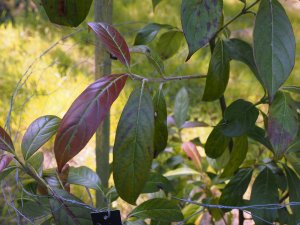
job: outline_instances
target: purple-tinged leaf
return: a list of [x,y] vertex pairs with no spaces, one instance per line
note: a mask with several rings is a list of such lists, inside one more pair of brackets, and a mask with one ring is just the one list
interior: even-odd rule
[[207,123],[199,121],[187,121],[180,127],[183,128],[187,128],[185,129],[190,128],[205,127],[209,127],[209,125]]
[[119,74],[117,75],[112,75],[101,78],[89,86],[74,102],[62,120],[57,133],[54,147],[55,155],[59,172],[63,167],[64,165],[84,148],[95,132],[101,122],[102,122],[114,101],[117,99],[126,82],[128,75],[126,74]]
[[0,173],[5,169],[6,169],[10,162],[12,161],[13,157],[13,156],[5,154],[1,155],[0,156]]
[[34,153],[52,137],[57,131],[57,129],[61,120],[61,119],[55,116],[49,115],[45,116],[43,116],[37,119],[30,125],[25,134],[23,138],[21,148],[22,146],[23,155],[25,160],[29,159]]
[[1,127],[0,128],[0,150],[7,151],[13,153],[14,151],[14,147],[12,141],[10,137],[5,130]]
[[115,28],[110,25],[106,23],[100,23],[90,22],[92,23],[88,23],[89,27],[94,31],[99,38],[106,49],[106,50],[119,60],[121,63],[128,67],[130,67],[130,61],[131,59],[129,50],[128,46],[126,42],[122,36]]
[[288,93],[278,92],[275,96],[274,100],[271,105],[269,110],[268,129],[268,136],[273,147],[276,158],[280,159],[284,155],[287,150],[289,145],[294,141],[297,136],[298,128],[299,130],[298,123],[298,119],[297,108],[293,100]]
[[186,142],[182,144],[182,148],[183,150],[186,154],[194,163],[197,168],[201,169],[201,157],[198,150],[197,149],[196,145],[191,142]]

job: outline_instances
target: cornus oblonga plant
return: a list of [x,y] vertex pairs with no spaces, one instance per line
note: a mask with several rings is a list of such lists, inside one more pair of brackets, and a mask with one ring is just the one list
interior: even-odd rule
[[[131,205],[135,205],[140,194],[155,193],[159,198],[153,197],[137,206],[125,219],[125,224],[144,224],[151,220],[151,224],[169,224],[173,222],[182,222],[186,224],[200,224],[208,214],[212,216],[211,221],[222,220],[229,224],[232,217],[231,209],[238,209],[240,213],[239,220],[242,225],[244,218],[243,212],[247,212],[257,224],[300,224],[299,162],[300,156],[299,121],[298,104],[292,97],[300,92],[300,86],[283,86],[290,75],[295,63],[295,37],[290,21],[281,3],[276,0],[258,0],[253,2],[241,1],[242,9],[233,19],[224,22],[225,14],[222,0],[182,0],[181,9],[182,30],[171,25],[151,23],[139,30],[136,36],[134,46],[129,47],[126,41],[113,25],[102,23],[88,23],[89,28],[96,34],[112,58],[120,61],[124,66],[124,73],[108,75],[91,84],[73,103],[62,119],[50,115],[39,118],[31,124],[24,135],[21,146],[22,157],[16,154],[16,147],[4,129],[0,128],[0,149],[7,152],[0,156],[1,179],[16,170],[20,173],[29,175],[32,179],[30,184],[33,188],[24,187],[27,198],[23,200],[18,209],[32,222],[40,221],[49,224],[91,224],[90,213],[99,210],[83,202],[70,193],[70,185],[79,185],[101,192],[108,202],[113,202],[119,197]],[[85,147],[129,80],[133,80],[138,85],[131,94],[123,110],[117,128],[113,150],[112,174],[114,185],[110,190],[103,189],[99,177],[88,167],[73,168],[67,163]],[[210,127],[205,121],[188,121],[189,96],[187,87],[183,87],[176,96],[173,115],[168,116],[163,84],[192,79],[196,82],[200,79],[207,79],[202,99],[203,103],[219,100],[222,116],[212,130],[204,144],[198,138],[183,143],[180,133],[184,129]],[[227,106],[224,95],[229,84],[231,61],[239,61],[247,65],[264,90],[259,101],[254,102],[244,99],[237,99]],[[190,59],[200,48],[210,47],[211,55],[207,75],[195,75],[171,76],[165,73],[164,61],[178,52],[184,39],[189,49],[186,60]],[[254,14],[253,44],[248,43],[243,40],[229,37],[228,26],[246,14]],[[131,67],[132,59],[135,54],[143,54],[160,76],[151,77],[133,73]],[[43,154],[37,151],[55,134],[54,152],[58,168],[43,170]],[[157,51],[146,46],[158,37]],[[61,17],[60,24],[71,25],[70,18],[64,24]],[[257,153],[256,157],[250,161],[246,157]],[[263,125],[257,122],[259,117],[264,121]],[[174,151],[164,151],[169,145]],[[154,8],[161,1],[153,1]],[[39,208],[38,212],[29,210],[35,207]],[[204,147],[205,152],[199,153],[200,147]],[[251,193],[246,200],[245,193]]]

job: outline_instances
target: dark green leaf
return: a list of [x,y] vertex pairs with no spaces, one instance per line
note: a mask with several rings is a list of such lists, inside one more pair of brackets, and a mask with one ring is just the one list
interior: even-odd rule
[[43,166],[44,158],[44,154],[41,152],[39,152],[35,154],[26,162],[27,167],[29,165],[34,168],[35,171],[40,175],[42,175]]
[[94,171],[87,167],[83,166],[82,167],[74,168],[75,167],[70,167],[69,173],[67,181],[69,184],[73,184],[80,185],[97,190],[101,190],[101,182],[99,177]]
[[251,103],[241,99],[239,99],[231,104],[226,110],[224,114],[224,118],[219,127],[222,133],[227,136],[232,137],[241,136],[245,134],[253,128],[258,117],[259,113],[258,109]]
[[181,8],[181,20],[183,29],[189,48],[189,52],[187,60],[199,49],[206,45],[214,36],[218,30],[222,20],[223,0],[201,0],[203,1],[195,0],[183,0]]
[[159,153],[161,153],[166,148],[168,140],[167,116],[167,108],[165,100],[164,95],[161,89],[156,93],[156,94],[153,99],[154,111],[155,121],[154,142],[154,157],[157,157]]
[[160,56],[163,60],[169,59],[171,57],[176,54],[180,47],[183,40],[184,40],[184,36],[182,32],[181,31],[173,30],[174,31],[169,31],[161,35],[158,41],[156,49]]
[[[300,180],[299,178],[293,170],[286,166],[284,166],[286,173],[287,180],[288,184],[289,192],[289,201],[292,202],[300,202],[300,194],[299,190],[300,184]],[[299,224],[300,222],[300,206],[291,206],[293,212],[293,216],[295,220],[295,224]]]
[[[60,198],[59,200],[54,198],[50,199],[50,203],[51,209],[55,222],[55,224],[60,225],[92,225],[92,222],[90,214],[92,211],[80,200],[79,199],[63,190],[60,190],[56,189],[55,192]],[[68,201],[63,200],[63,199],[67,199]]]
[[164,176],[169,178],[186,176],[195,175],[199,175],[200,173],[190,168],[186,167],[181,167],[183,168],[178,168],[174,170],[171,170],[164,174]]
[[242,164],[246,157],[248,150],[248,141],[247,136],[242,136],[233,139],[233,148],[231,152],[230,159],[223,172],[221,176],[223,178],[232,176],[239,167]]
[[57,24],[67,26],[76,27],[82,23],[86,17],[89,12],[91,6],[92,0],[87,0],[83,1],[81,0],[51,0],[52,1],[45,0],[41,0],[41,3],[45,10],[51,22]]
[[171,192],[173,189],[172,185],[168,179],[160,174],[155,172],[151,172],[148,180],[142,192],[143,193],[150,193],[159,192],[157,191],[163,190],[166,192]]
[[187,90],[184,87],[177,93],[175,101],[174,113],[174,117],[176,124],[176,125],[179,129],[185,122],[188,116],[189,100],[189,98]]
[[254,41],[254,55],[259,74],[266,89],[267,89],[270,99],[273,99],[275,94],[282,84],[286,81],[290,74],[295,62],[295,38],[291,24],[281,4],[276,0],[262,0],[256,18],[256,19],[253,37]]
[[254,127],[248,132],[248,136],[252,139],[260,143],[269,149],[272,150],[273,148],[270,142],[266,137],[266,133],[265,130],[257,126]]
[[146,89],[142,88],[143,89],[136,89],[131,95],[123,111],[117,128],[116,137],[114,148],[113,161],[113,172],[116,188],[120,197],[129,203],[134,204],[140,193],[141,193],[148,178],[153,157],[154,152],[153,148],[154,132],[154,112],[152,99],[149,93]]
[[0,172],[0,182],[2,180],[17,168],[16,166],[8,166],[10,167],[6,167],[5,169]]
[[47,219],[51,215],[51,211],[48,199],[46,198],[42,198],[42,197],[37,200],[38,199],[23,199],[19,200],[20,202],[20,206],[19,210],[26,216],[33,219],[35,223],[40,222],[44,222],[43,219],[45,220],[45,218]]
[[156,198],[158,199],[152,199],[145,202],[144,202],[135,208],[129,215],[129,216],[144,219],[150,218],[151,219],[162,221],[173,222],[177,222],[183,220],[183,216],[176,202],[161,198]]
[[225,41],[225,45],[229,55],[232,60],[236,60],[242,62],[246,64],[254,74],[260,83],[263,84],[258,72],[255,62],[253,54],[253,49],[251,45],[244,41],[239,39],[234,39],[236,38]]
[[210,134],[205,145],[205,152],[208,157],[213,158],[215,159],[220,157],[224,152],[228,146],[229,144],[230,138],[227,137],[223,135],[218,126],[213,129],[213,130]]
[[21,148],[22,148],[23,155],[25,160],[29,159],[33,154],[51,138],[57,131],[57,129],[60,123],[61,119],[55,116],[49,115],[38,118],[34,121],[29,127],[23,137]]
[[210,166],[211,166],[216,170],[220,170],[224,168],[228,163],[230,158],[230,153],[228,149],[228,147],[221,156],[215,159],[207,157],[207,160]]
[[219,99],[224,93],[226,89],[229,79],[230,64],[230,60],[229,55],[223,41],[221,40],[219,41],[218,41],[214,50],[212,56],[209,66],[206,82],[205,89],[203,97],[203,101],[213,101]]
[[148,24],[140,30],[139,30],[135,39],[134,45],[143,45],[147,44],[153,40],[157,35],[161,29],[165,28],[168,29],[172,29],[173,27],[169,25],[165,24],[151,23],[149,24]]
[[285,153],[289,145],[294,141],[297,136],[298,128],[299,130],[298,123],[298,119],[297,108],[293,100],[289,94],[282,92],[278,92],[275,96],[274,100],[271,105],[269,110],[268,129],[268,136],[273,147],[276,158],[281,158]]
[[244,193],[245,193],[251,180],[253,169],[251,168],[246,168],[244,169],[240,169],[237,174],[233,177],[223,190],[219,202],[219,204],[227,206],[240,206],[242,202]]
[[154,65],[153,66],[157,71],[160,75],[165,75],[164,64],[162,60],[158,54],[152,49],[147,46],[143,45],[137,45],[139,46],[135,46],[131,48],[130,47],[130,52],[139,53],[140,53],[144,54],[147,58],[150,64]]
[[[278,188],[276,181],[276,177],[268,167],[267,167],[263,169],[255,180],[254,184],[252,189],[250,202],[254,205],[273,204],[278,204],[279,201]],[[259,217],[264,219],[264,220],[269,222],[272,223],[276,220],[277,216],[277,210],[272,210],[266,209],[262,207],[258,209],[251,209],[251,213],[254,215],[253,218],[255,222],[255,224],[260,225],[261,225],[269,224],[261,220],[257,218],[259,218]]]

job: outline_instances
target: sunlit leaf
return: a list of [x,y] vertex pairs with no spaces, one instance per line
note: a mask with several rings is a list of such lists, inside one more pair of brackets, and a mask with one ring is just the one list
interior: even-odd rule
[[1,127],[0,128],[0,150],[6,151],[12,153],[14,153],[14,147],[12,141],[10,137],[5,130]]
[[121,118],[118,124],[113,152],[113,175],[116,188],[120,197],[129,203],[134,204],[139,195],[142,191],[148,178],[153,157],[154,152],[153,148],[154,132],[154,110],[151,96],[146,88],[138,88],[130,96],[128,101],[122,113]]
[[154,157],[157,157],[159,153],[161,153],[166,148],[168,140],[167,116],[167,108],[165,99],[162,90],[160,89],[156,94],[153,99],[154,113],[155,118],[154,123],[155,121],[154,141]]
[[299,130],[298,119],[297,108],[293,100],[289,94],[282,92],[278,92],[275,96],[274,100],[271,105],[269,110],[268,129],[268,136],[273,147],[275,154],[277,158],[281,158],[287,150],[288,146],[294,141],[297,136],[298,128]]
[[218,30],[222,20],[223,0],[205,0],[201,1],[197,0],[182,0],[181,13],[181,20],[183,29],[189,48],[189,52],[187,60],[199,49],[206,45],[214,36]]
[[130,68],[130,64],[131,58],[128,46],[122,35],[112,26],[106,23],[102,23],[90,22],[91,23],[88,23],[89,27],[95,32],[97,36],[101,41],[104,46],[105,46],[106,50],[119,60],[122,64]]
[[281,5],[277,0],[262,0],[259,9],[257,13],[253,36],[254,42],[254,52],[255,62],[257,66],[260,77],[264,85],[268,92],[270,99],[273,99],[275,94],[282,84],[286,81],[290,74],[295,62],[295,39],[292,27],[283,7]]
[[70,168],[67,181],[70,184],[82,185],[82,186],[90,188],[97,190],[101,190],[101,182],[99,177],[94,171],[87,167],[83,166],[81,167],[76,167],[78,168],[72,167]]
[[209,66],[206,82],[205,89],[203,96],[203,101],[213,101],[219,99],[224,93],[226,89],[229,80],[230,60],[229,55],[223,41],[221,40],[219,41],[218,41],[214,50],[213,53]]
[[273,148],[269,140],[266,136],[266,134],[265,130],[257,126],[254,126],[253,129],[252,129],[247,133],[248,137],[249,137],[254,140],[258,142],[266,147],[271,150],[273,150]]
[[194,162],[195,166],[199,169],[201,168],[201,157],[199,151],[197,149],[196,145],[191,142],[185,142],[182,144],[182,148],[183,150],[190,159]]
[[61,120],[61,119],[55,116],[54,116],[48,115],[50,116],[44,116],[37,119],[30,125],[23,137],[21,148],[22,148],[23,155],[25,160],[29,159],[33,154],[51,138],[57,131],[57,129]]
[[124,86],[128,76],[123,74],[121,75],[112,75],[103,77],[92,84],[77,98],[63,118],[61,122],[56,136],[54,148],[56,160],[58,165],[58,169],[60,172],[64,165],[84,148],[95,132],[101,122],[102,122],[113,103],[117,98]]
[[129,216],[144,219],[148,219],[146,218],[157,220],[171,222],[177,222],[183,220],[183,216],[176,202],[161,198],[157,198],[155,199],[151,199],[145,202],[144,202],[135,208],[129,215]]
[[45,10],[49,19],[53,23],[66,26],[76,27],[82,23],[88,14],[91,6],[92,0],[84,0],[86,1],[78,0],[50,0],[52,1],[45,0],[41,0],[41,3]]

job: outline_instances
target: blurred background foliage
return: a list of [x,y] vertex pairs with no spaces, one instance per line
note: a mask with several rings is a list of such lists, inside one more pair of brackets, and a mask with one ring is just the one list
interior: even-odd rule
[[[54,25],[49,22],[37,2],[25,0],[0,0],[0,124],[4,126],[11,106],[11,97],[16,89],[17,84],[22,77],[21,87],[14,99],[10,122],[13,136],[18,143],[22,135],[31,122],[39,116],[50,114],[62,117],[75,98],[94,80],[94,54],[93,33],[89,32],[85,23],[74,29]],[[153,12],[151,0],[140,1],[136,0],[114,1],[114,13],[113,18],[115,26],[125,37],[129,45],[133,45],[136,32],[147,24],[152,22],[168,24],[181,29],[180,18],[180,0],[166,0],[161,2]],[[185,86],[189,93],[190,105],[189,114],[190,120],[197,120],[205,122],[210,125],[216,125],[221,115],[218,101],[211,103],[200,102],[205,84],[204,80],[191,80],[189,81],[166,84],[164,88],[167,100],[169,115],[173,112],[175,96],[182,86]],[[255,102],[261,98],[263,93],[262,88],[249,69],[241,63],[232,62],[231,67],[229,84],[225,96],[228,104],[240,98]],[[186,44],[182,42],[178,54],[165,61],[166,75],[177,75],[206,74],[210,57],[210,51],[208,47],[199,50],[188,63],[184,63],[188,52]],[[254,15],[248,14],[229,26],[232,37],[238,37],[251,43],[252,29],[254,21]],[[132,85],[125,90],[114,104],[111,111],[111,145],[113,142],[116,128],[119,117],[132,87],[141,83],[131,81]],[[299,1],[282,1],[292,22],[297,43],[300,43],[300,10]],[[134,54],[132,63],[134,72],[146,76],[159,76],[145,58]],[[76,166],[86,165],[94,169],[94,140],[71,162]],[[212,128],[185,129],[181,134],[184,141],[200,138],[201,143],[205,143],[205,141]],[[224,20],[227,21],[240,11],[243,5],[239,0],[225,0]],[[300,86],[300,46],[297,44],[297,51],[296,64],[292,75],[286,83]],[[168,165],[174,168],[183,162],[181,157],[170,159],[170,152],[161,155],[156,162],[158,165],[168,159]],[[45,149],[45,167],[54,167],[51,154],[52,143],[50,142]],[[113,61],[113,73],[120,73],[125,70],[120,63]],[[177,155],[184,155],[179,143],[169,143]],[[183,183],[178,183],[177,189],[188,192],[188,187],[180,187]],[[92,8],[86,21],[93,21],[93,10]],[[157,44],[157,39],[149,45],[155,49]],[[166,165],[159,168],[163,172],[168,170]],[[62,37],[75,33],[63,41]],[[258,120],[263,126],[263,117]],[[49,49],[56,41],[57,43],[53,48]],[[6,210],[0,210],[4,216]]]

